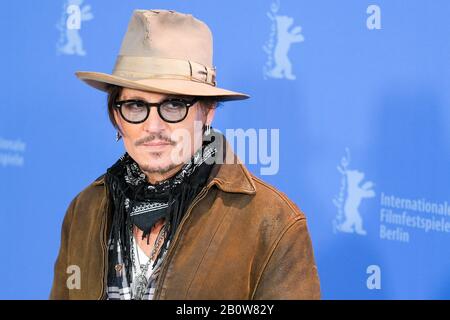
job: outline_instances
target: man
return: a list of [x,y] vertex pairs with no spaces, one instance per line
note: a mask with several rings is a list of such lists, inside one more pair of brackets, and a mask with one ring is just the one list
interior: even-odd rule
[[77,76],[91,86],[108,92],[108,110],[111,121],[117,129],[117,140],[122,139],[126,150],[124,155],[100,177],[75,197],[69,206],[63,223],[61,246],[56,263],[51,299],[315,299],[320,297],[319,280],[304,214],[284,194],[252,175],[238,159],[222,135],[210,127],[219,101],[246,99],[247,95],[216,87],[215,74],[212,62],[212,36],[208,26],[190,15],[164,10],[135,10],[131,19],[112,75],[94,72],[77,72]]

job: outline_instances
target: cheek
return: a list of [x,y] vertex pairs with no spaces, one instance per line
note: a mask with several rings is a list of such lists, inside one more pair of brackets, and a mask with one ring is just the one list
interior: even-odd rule
[[177,148],[182,149],[187,149],[193,151],[190,149],[194,148],[194,149],[201,145],[202,137],[202,133],[203,119],[202,115],[196,108],[192,108],[189,112],[187,116],[182,122],[170,125],[171,136],[173,140],[177,141],[178,145]]
[[201,146],[203,135],[203,124],[205,121],[205,116],[202,110],[198,107],[196,107],[194,112],[193,113],[191,121],[191,126],[190,131],[192,136],[191,137],[191,142],[192,142],[195,149],[196,149],[200,146]]
[[[205,116],[202,110],[198,107],[197,106],[194,110],[190,124],[191,122],[191,130],[192,134],[196,134],[198,137],[199,133],[201,138],[202,132],[203,124],[205,121]],[[195,139],[195,137],[192,138]]]
[[198,106],[195,109],[195,120],[204,122],[204,121],[206,117],[206,116],[202,108]]
[[123,121],[121,122],[121,126],[124,136],[124,140],[129,144],[133,143],[138,139],[142,137],[142,125],[140,124],[131,124]]
[[203,124],[205,122],[205,118],[206,118],[201,108],[197,106],[191,109],[192,112],[189,122],[191,125],[191,130],[194,134],[194,132],[198,132],[202,130]]
[[174,132],[178,130],[187,132],[190,134],[191,140],[195,138],[193,136],[195,132],[201,131],[203,122],[204,122],[204,117],[202,113],[197,107],[194,107],[189,110],[189,112],[187,116],[182,122],[174,124],[171,125],[171,131]]

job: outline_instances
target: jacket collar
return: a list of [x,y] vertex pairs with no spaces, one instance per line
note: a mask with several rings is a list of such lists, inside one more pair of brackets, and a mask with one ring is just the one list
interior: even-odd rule
[[[208,188],[214,184],[220,189],[225,192],[235,193],[254,194],[256,193],[256,187],[254,183],[252,175],[234,152],[228,142],[222,134],[221,136],[223,142],[218,144],[219,146],[218,151],[219,155],[223,151],[222,164],[215,164],[211,171],[208,181]],[[225,145],[224,149],[220,148]]]
[[[219,143],[219,147],[218,152],[223,152],[223,160],[221,164],[215,164],[211,171],[210,178],[209,176],[207,184],[208,190],[212,185],[216,185],[222,191],[231,193],[256,194],[256,188],[251,174],[232,149],[228,142],[223,135],[219,135],[223,140],[222,144]],[[103,174],[93,182],[93,185],[104,185],[104,178],[105,174]],[[220,147],[225,145],[224,150]]]

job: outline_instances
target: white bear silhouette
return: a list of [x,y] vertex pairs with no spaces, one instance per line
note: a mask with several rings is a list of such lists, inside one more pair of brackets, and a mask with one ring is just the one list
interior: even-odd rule
[[[64,46],[59,49],[63,53],[72,55],[75,54],[82,56],[86,54],[85,50],[83,48],[83,43],[81,37],[79,33],[79,28],[71,28],[65,27],[65,34],[67,42]],[[80,22],[91,20],[93,18],[93,14],[90,12],[91,8],[88,4],[80,8]],[[68,0],[68,8],[70,5],[81,6],[84,0]]]
[[364,173],[357,170],[346,170],[345,172],[347,183],[347,195],[344,206],[345,221],[341,225],[337,227],[340,231],[352,233],[355,232],[362,235],[366,235],[366,231],[363,229],[361,216],[359,212],[359,207],[363,198],[370,198],[375,196],[374,190],[372,189],[373,183],[369,181],[360,186],[360,184],[364,178]]
[[274,78],[285,78],[291,80],[295,80],[296,78],[292,71],[292,64],[288,57],[288,52],[292,43],[300,42],[304,41],[304,37],[301,34],[301,27],[299,26],[289,30],[293,23],[293,19],[292,17],[276,15],[268,15],[271,19],[276,21],[277,33],[277,42],[274,50],[273,57],[275,64],[274,68],[268,71],[267,75]]

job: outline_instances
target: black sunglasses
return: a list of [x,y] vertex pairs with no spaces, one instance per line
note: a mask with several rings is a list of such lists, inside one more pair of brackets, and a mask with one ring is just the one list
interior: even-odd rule
[[148,117],[150,113],[150,108],[153,106],[157,107],[158,115],[165,121],[171,123],[175,123],[183,121],[187,116],[189,108],[199,101],[198,97],[193,98],[195,99],[189,101],[184,99],[176,98],[170,98],[158,103],[152,103],[141,100],[131,100],[115,101],[115,107],[119,109],[119,111],[124,120],[130,123],[136,124],[144,122]]

